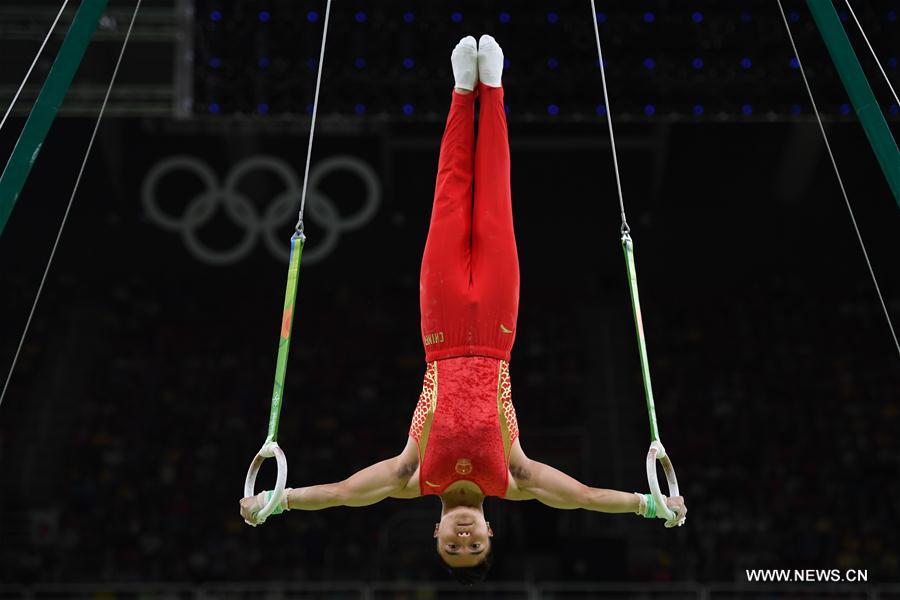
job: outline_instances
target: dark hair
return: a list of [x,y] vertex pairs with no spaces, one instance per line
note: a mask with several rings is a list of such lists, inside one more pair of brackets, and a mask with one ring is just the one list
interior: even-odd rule
[[471,586],[484,580],[493,562],[493,544],[491,544],[481,561],[471,567],[453,567],[448,564],[440,553],[437,553],[441,563],[450,575],[459,582],[462,586]]

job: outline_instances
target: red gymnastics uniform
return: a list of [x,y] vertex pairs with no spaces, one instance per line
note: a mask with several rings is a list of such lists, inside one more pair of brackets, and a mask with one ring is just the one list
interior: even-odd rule
[[[513,226],[510,183],[510,155],[502,89],[481,85],[476,93],[462,95],[454,92],[441,146],[434,202],[420,276],[421,327],[427,365],[424,384],[409,433],[419,446],[421,494],[439,494],[460,478],[475,482],[485,495],[504,497],[507,490],[509,451],[519,433],[511,398],[508,363],[515,336],[519,295],[519,267]],[[475,96],[480,102],[477,145],[475,138]]]

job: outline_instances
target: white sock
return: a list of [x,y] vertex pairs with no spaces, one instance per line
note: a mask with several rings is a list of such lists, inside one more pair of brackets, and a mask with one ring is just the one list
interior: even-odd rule
[[475,89],[478,81],[477,49],[475,37],[467,36],[460,40],[452,52],[451,57],[452,68],[455,80],[455,87],[462,89],[471,91]]
[[500,87],[502,74],[504,65],[504,57],[502,49],[493,37],[489,35],[482,35],[479,42],[478,53],[478,66],[480,81],[485,84],[492,87]]

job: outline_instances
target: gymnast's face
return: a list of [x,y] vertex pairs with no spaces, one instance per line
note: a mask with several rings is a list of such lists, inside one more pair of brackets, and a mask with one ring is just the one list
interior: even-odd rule
[[489,549],[493,533],[482,512],[476,509],[460,506],[447,511],[442,517],[440,522],[435,526],[434,535],[437,541],[437,550],[444,562],[454,568],[475,566],[484,559]]

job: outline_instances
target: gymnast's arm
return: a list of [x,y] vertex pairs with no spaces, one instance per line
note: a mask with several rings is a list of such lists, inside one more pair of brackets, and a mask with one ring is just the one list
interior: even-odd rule
[[418,466],[418,449],[413,439],[408,439],[406,447],[399,455],[379,462],[360,470],[341,482],[290,489],[287,500],[289,509],[316,510],[338,506],[359,507],[371,505],[387,498],[413,498],[408,483]]
[[[515,484],[507,495],[508,499],[517,500],[535,499],[548,506],[560,509],[583,509],[607,513],[638,513],[640,509],[640,498],[638,494],[591,487],[550,466],[528,458],[523,451],[520,443],[517,439],[510,451],[510,470]],[[684,502],[680,496],[667,499],[669,507],[685,513]]]
[[[368,506],[389,497],[394,498],[413,498],[419,495],[417,487],[409,484],[418,466],[418,449],[416,443],[410,438],[402,452],[396,456],[379,462],[360,470],[343,481],[298,488],[289,488],[285,490],[285,497],[282,503],[283,509],[316,510],[341,506],[355,507]],[[241,514],[248,521],[255,522],[255,515],[266,502],[266,492],[262,492],[256,496],[241,499]]]

